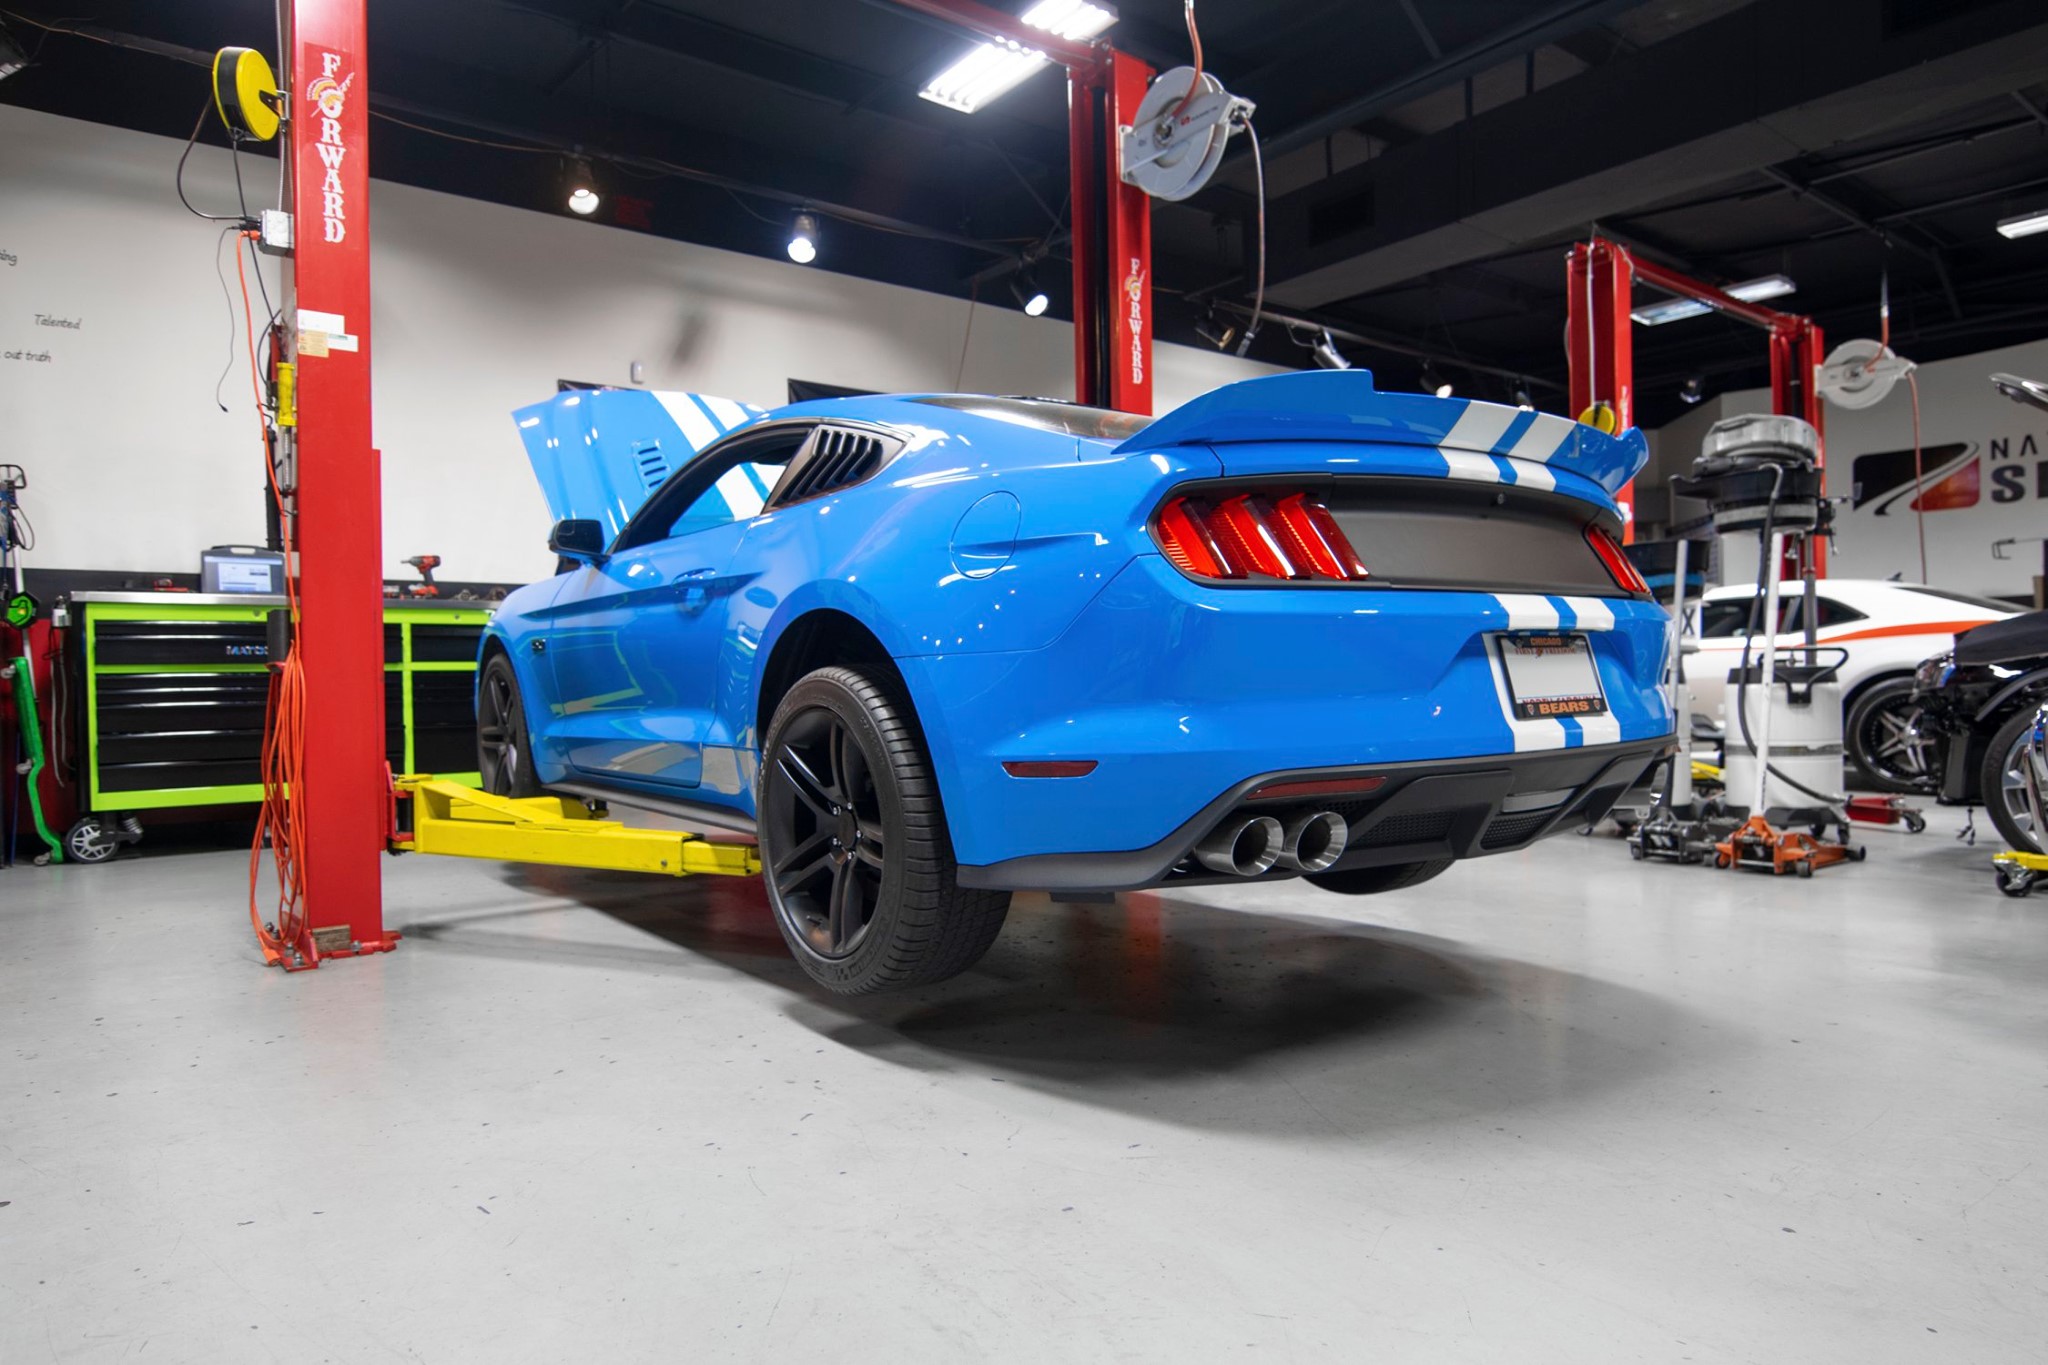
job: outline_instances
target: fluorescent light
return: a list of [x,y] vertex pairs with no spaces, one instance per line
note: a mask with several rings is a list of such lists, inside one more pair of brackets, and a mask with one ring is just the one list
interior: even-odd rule
[[[1715,311],[1709,305],[1692,299],[1677,298],[1633,310],[1630,317],[1641,325],[1654,326]],[[1757,302],[1790,294],[1796,291],[1796,286],[1790,278],[1781,273],[1727,286],[1721,291],[1745,302]]]
[[1047,32],[1067,41],[1084,42],[1095,38],[1115,23],[1118,17],[1115,9],[1091,3],[1087,0],[1041,0],[1021,16],[1024,25]]
[[1997,224],[1997,232],[2009,239],[2016,239],[2041,233],[2048,232],[2048,209],[2043,209],[2003,220]]
[[[919,93],[925,99],[970,114],[1051,63],[1043,52],[1008,39],[996,39],[982,42],[934,78]],[[1087,41],[1099,35],[1117,21],[1114,10],[1084,0],[1041,0],[1022,15],[1023,24],[1069,41]]]

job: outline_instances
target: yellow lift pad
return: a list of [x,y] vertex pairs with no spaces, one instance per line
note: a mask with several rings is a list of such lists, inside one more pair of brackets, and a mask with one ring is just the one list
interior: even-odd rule
[[757,875],[761,867],[756,847],[750,844],[711,841],[693,832],[634,828],[592,812],[580,799],[561,797],[507,798],[434,777],[408,776],[394,779],[396,799],[411,806],[410,833],[394,830],[392,849],[399,851],[667,875]]

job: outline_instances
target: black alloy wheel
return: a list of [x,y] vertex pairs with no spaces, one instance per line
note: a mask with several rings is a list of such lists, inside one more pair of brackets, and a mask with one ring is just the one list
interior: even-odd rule
[[1880,791],[1902,793],[1926,793],[1934,790],[1938,732],[1924,706],[1913,700],[1915,685],[1911,679],[1900,677],[1869,687],[1851,708],[1845,725],[1845,746],[1851,765],[1866,782]]
[[995,939],[1008,909],[1009,893],[959,887],[949,834],[927,751],[900,682],[879,666],[871,672],[830,666],[803,677],[781,700],[766,733],[757,788],[757,826],[765,887],[779,928],[803,971],[826,988],[844,995],[928,984],[955,975],[977,961]]
[[539,796],[542,790],[531,767],[529,736],[521,693],[510,661],[499,652],[485,664],[478,683],[477,718],[479,773],[483,790],[494,795],[509,797]]
[[841,960],[855,952],[871,927],[882,896],[887,839],[878,789],[867,757],[848,722],[824,706],[798,712],[780,731],[779,743],[767,773],[767,788],[778,826],[777,853],[769,872],[785,921],[820,959]]

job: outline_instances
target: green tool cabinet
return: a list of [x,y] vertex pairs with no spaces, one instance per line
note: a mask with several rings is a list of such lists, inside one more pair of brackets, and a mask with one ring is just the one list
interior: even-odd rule
[[[71,597],[77,673],[82,679],[83,788],[87,813],[130,812],[257,802],[262,798],[260,763],[268,687],[266,617],[283,602],[267,597],[87,592]],[[474,605],[413,600],[388,604],[384,611],[386,755],[395,773],[425,772],[472,784],[477,783],[474,710],[475,654],[490,611]]]

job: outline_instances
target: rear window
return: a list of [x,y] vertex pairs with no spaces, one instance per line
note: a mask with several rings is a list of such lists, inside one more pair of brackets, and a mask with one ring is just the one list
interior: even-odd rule
[[2022,609],[2009,602],[1920,585],[1901,583],[1900,587],[1907,591],[1982,610],[2011,613]]
[[1150,417],[1084,406],[1055,399],[961,395],[929,395],[912,400],[1048,432],[1121,443],[1153,423]]

